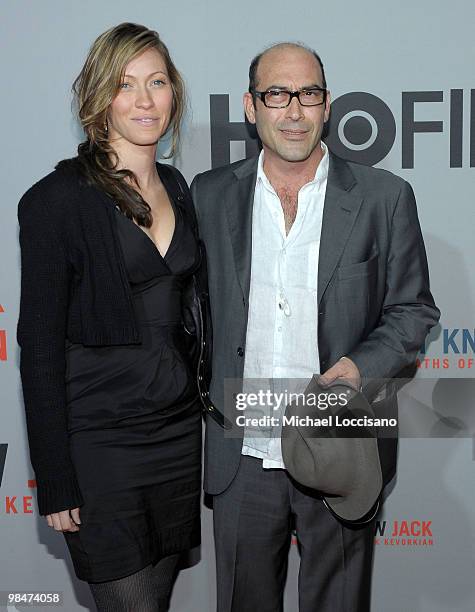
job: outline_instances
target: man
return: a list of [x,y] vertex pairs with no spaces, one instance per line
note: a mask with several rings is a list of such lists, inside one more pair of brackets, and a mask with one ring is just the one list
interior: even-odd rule
[[[348,163],[331,154],[320,139],[331,105],[322,63],[315,52],[299,44],[277,44],[256,57],[251,64],[249,92],[244,95],[244,108],[249,123],[255,124],[263,147],[260,156],[197,175],[192,186],[201,234],[206,244],[213,329],[213,374],[210,395],[217,409],[224,409],[224,379],[309,378],[320,371],[323,383],[350,378],[372,401],[379,387],[372,382],[393,376],[412,361],[439,314],[430,292],[426,257],[411,186],[388,172]],[[284,469],[278,430],[261,437],[246,429],[241,437],[227,436],[213,418],[207,418],[205,489],[213,498],[219,612],[276,612],[283,609],[283,595],[291,528],[295,527],[300,551],[299,612],[334,611],[348,612],[369,610],[374,525],[351,529],[328,512],[318,494],[295,483]],[[397,441],[389,438],[379,446],[385,483],[394,475]],[[378,416],[393,415],[396,408],[395,396],[388,391],[386,397],[373,406]]]

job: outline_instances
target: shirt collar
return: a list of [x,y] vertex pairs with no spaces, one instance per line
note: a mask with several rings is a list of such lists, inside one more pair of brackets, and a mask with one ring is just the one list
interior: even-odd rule
[[[305,185],[312,185],[314,184],[318,186],[323,184],[327,180],[329,165],[329,157],[328,148],[325,143],[321,140],[321,147],[323,152],[323,156],[319,163],[313,180]],[[264,186],[274,191],[264,171],[263,165],[264,163],[264,150],[262,150],[258,158],[257,175],[257,182],[262,182]]]

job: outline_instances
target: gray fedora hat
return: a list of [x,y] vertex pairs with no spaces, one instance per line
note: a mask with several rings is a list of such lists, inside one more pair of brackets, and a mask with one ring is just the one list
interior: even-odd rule
[[287,471],[298,483],[320,492],[328,509],[340,520],[353,523],[366,523],[373,519],[378,510],[383,481],[375,427],[371,425],[375,417],[373,410],[363,394],[356,391],[348,385],[339,383],[324,387],[319,384],[318,377],[314,375],[304,392],[305,403],[302,396],[287,406],[282,426],[282,454]]

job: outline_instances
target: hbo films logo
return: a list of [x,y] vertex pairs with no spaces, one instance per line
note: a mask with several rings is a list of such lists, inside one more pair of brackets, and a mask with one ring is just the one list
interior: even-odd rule
[[[464,89],[453,89],[444,97],[444,91],[410,91],[401,93],[401,121],[400,130],[402,157],[401,168],[414,168],[414,152],[417,141],[416,134],[444,132],[445,138],[440,145],[446,148],[448,165],[452,168],[475,167],[475,90],[471,90],[466,105],[470,102],[468,129],[469,142],[465,152],[463,146],[464,114]],[[337,98],[332,102],[330,119],[324,138],[333,152],[346,160],[374,166],[387,156],[395,143],[397,130],[395,117],[389,106],[380,98],[368,92],[350,92]],[[243,122],[231,122],[229,116],[229,94],[210,95],[211,141],[212,168],[230,163],[230,142],[244,141],[246,158],[255,155],[259,149],[257,136],[254,127]],[[416,120],[415,115],[423,115],[425,111],[433,112],[435,102],[440,105],[435,107],[440,116],[448,115],[448,120]],[[448,104],[447,110],[439,104]]]

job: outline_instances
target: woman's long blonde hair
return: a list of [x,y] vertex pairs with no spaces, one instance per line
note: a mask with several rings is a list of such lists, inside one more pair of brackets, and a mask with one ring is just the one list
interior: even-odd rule
[[82,69],[73,85],[78,116],[86,135],[86,140],[78,146],[78,156],[82,171],[89,183],[101,189],[111,196],[125,214],[145,227],[150,227],[152,223],[150,208],[132,184],[138,185],[134,173],[128,169],[117,170],[118,158],[108,140],[107,125],[107,115],[110,105],[117,94],[127,65],[132,59],[149,49],[157,49],[165,62],[173,93],[173,104],[171,118],[167,132],[171,132],[171,146],[168,158],[176,154],[180,137],[180,127],[186,104],[186,97],[184,83],[170,56],[169,51],[156,32],[141,25],[130,23],[122,23],[101,34],[92,45]]

